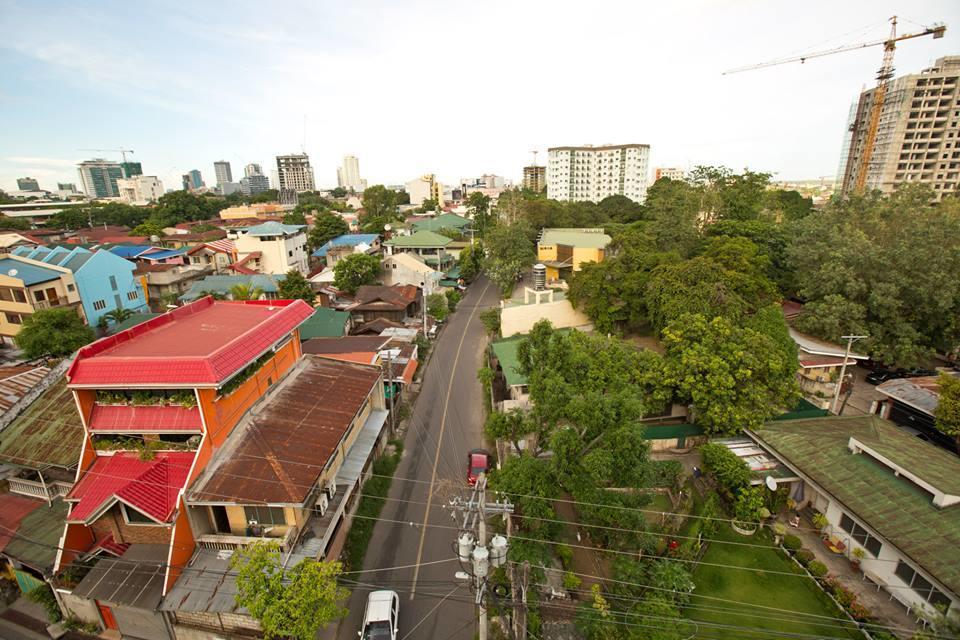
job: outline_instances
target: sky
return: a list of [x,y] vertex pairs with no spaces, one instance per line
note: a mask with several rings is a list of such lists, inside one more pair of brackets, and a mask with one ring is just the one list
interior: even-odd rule
[[43,188],[54,189],[57,181],[79,183],[75,164],[96,155],[121,160],[119,152],[88,150],[130,148],[146,174],[159,176],[166,188],[180,188],[180,175],[196,167],[212,185],[214,160],[230,160],[236,181],[249,161],[261,164],[268,175],[277,154],[307,151],[320,187],[336,186],[336,168],[345,154],[356,155],[368,183],[399,184],[431,172],[447,183],[491,172],[517,181],[536,149],[543,164],[547,147],[564,145],[650,143],[652,167],[713,164],[771,172],[780,180],[834,177],[850,105],[863,87],[871,84],[882,57],[881,46],[734,75],[722,75],[723,70],[816,50],[886,38],[890,16],[902,9],[900,32],[913,31],[935,22],[948,23],[944,39],[920,38],[902,43],[895,56],[898,73],[916,73],[944,55],[960,55],[960,3],[955,0],[762,2],[758,0],[642,2],[538,0],[343,2],[320,1],[150,2],[0,0],[0,189],[15,190],[17,177],[35,176]]

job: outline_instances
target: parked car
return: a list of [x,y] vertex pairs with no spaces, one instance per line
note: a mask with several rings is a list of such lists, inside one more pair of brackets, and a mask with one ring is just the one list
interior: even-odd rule
[[892,370],[880,370],[869,374],[865,378],[866,382],[872,385],[878,385],[889,380],[905,377],[901,372]]
[[473,449],[468,453],[467,468],[467,481],[470,486],[474,486],[482,473],[488,472],[490,461],[490,453],[483,449]]
[[364,615],[362,630],[357,633],[363,640],[397,640],[398,632],[399,598],[396,592],[389,590],[377,590],[369,594]]

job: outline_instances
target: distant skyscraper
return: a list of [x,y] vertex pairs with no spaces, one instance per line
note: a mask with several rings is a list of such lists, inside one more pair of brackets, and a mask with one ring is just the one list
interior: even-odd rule
[[549,199],[599,202],[610,195],[622,195],[636,202],[642,203],[646,197],[650,148],[647,144],[628,144],[607,146],[557,147],[548,149],[547,191]]
[[143,174],[141,162],[121,162],[120,166],[123,172],[123,177],[128,178]]
[[39,183],[36,179],[29,177],[25,177],[17,179],[17,186],[20,191],[40,191]]
[[224,184],[232,182],[232,174],[231,165],[229,161],[220,160],[222,161],[215,161],[214,166],[217,186],[221,188]]
[[201,174],[199,170],[194,169],[183,175],[182,180],[184,190],[193,191],[205,187]]
[[78,164],[78,171],[83,190],[90,198],[104,198],[115,197],[119,195],[117,184],[117,180],[125,177],[123,168],[120,163],[112,162],[101,158],[97,158]]
[[258,176],[262,176],[264,175],[260,165],[256,163],[250,163],[245,166],[244,173],[245,177]]
[[342,165],[337,170],[337,176],[338,186],[358,193],[364,191],[368,182],[360,177],[359,164],[357,157],[350,155],[344,156]]
[[270,189],[269,179],[262,173],[261,166],[255,163],[250,163],[244,168],[245,177],[240,180],[240,189],[243,194],[247,196],[255,195],[262,192]]
[[546,190],[546,166],[531,165],[523,167],[523,188],[535,192],[542,192]]
[[315,190],[314,175],[307,153],[276,156],[278,184],[278,189],[292,189],[298,192],[311,191]]

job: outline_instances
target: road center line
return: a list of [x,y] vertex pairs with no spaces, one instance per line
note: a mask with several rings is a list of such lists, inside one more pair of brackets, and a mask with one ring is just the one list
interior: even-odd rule
[[448,406],[456,374],[456,370],[463,344],[471,322],[490,284],[488,280],[467,320],[460,339],[451,370],[451,374],[445,399],[441,420],[440,431],[438,436],[437,445],[432,471],[424,517],[414,569],[414,574],[409,599],[413,600],[415,596],[422,554],[432,501],[434,487],[445,427]]

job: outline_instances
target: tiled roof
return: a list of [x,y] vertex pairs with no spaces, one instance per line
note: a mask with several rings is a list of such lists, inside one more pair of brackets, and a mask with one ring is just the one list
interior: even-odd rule
[[900,477],[866,453],[855,454],[847,447],[851,437],[939,489],[955,495],[960,493],[960,458],[915,437],[877,416],[833,416],[820,418],[769,422],[754,432],[764,446],[837,499],[843,506],[954,593],[960,595],[960,554],[953,552],[960,548],[960,505],[939,508],[933,504],[932,496],[904,477]]
[[0,275],[9,276],[21,280],[27,286],[58,279],[63,275],[63,271],[58,271],[11,258],[0,259]]
[[22,371],[10,376],[0,378],[0,414],[9,410],[40,382],[47,376],[50,371],[49,367],[33,367],[26,371]]
[[314,356],[304,356],[292,372],[238,425],[189,492],[188,501],[203,502],[230,502],[238,504],[304,504],[341,439],[377,384],[381,374],[379,367],[340,362]]
[[200,432],[202,428],[202,421],[198,407],[186,408],[178,406],[116,406],[95,404],[89,422],[90,430],[96,432],[164,432],[173,431]]
[[66,499],[75,503],[68,518],[70,522],[91,522],[107,507],[115,501],[119,500],[160,522],[168,522],[176,506],[178,494],[185,484],[195,452],[158,452],[152,460],[141,460],[138,453],[120,452],[110,456],[98,456],[91,467],[85,471]]
[[50,465],[66,469],[75,468],[79,460],[84,436],[83,424],[77,412],[71,391],[67,387],[66,380],[62,378],[42,393],[27,409],[0,432],[0,460],[17,465],[34,468]]
[[119,557],[123,555],[131,545],[128,543],[117,543],[112,534],[109,534],[104,538],[96,542],[89,553],[93,554],[99,550],[102,550],[114,556]]
[[235,245],[233,240],[224,238],[224,239],[209,241],[197,245],[189,249],[187,253],[191,255],[198,252],[204,248],[219,252],[231,254],[235,252]]
[[168,312],[134,327],[81,348],[67,373],[70,385],[106,387],[143,386],[171,387],[217,386],[262,354],[290,333],[314,311],[303,300],[255,301],[215,301],[207,297]]
[[453,241],[452,239],[429,230],[418,231],[408,236],[395,236],[383,244],[396,247],[413,248],[423,248],[444,247]]

